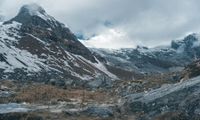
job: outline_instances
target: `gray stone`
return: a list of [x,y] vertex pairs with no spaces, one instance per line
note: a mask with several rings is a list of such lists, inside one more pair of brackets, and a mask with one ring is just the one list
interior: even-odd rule
[[104,75],[99,75],[98,77],[94,79],[87,83],[86,87],[93,89],[102,88],[100,87],[104,88],[108,88],[112,87],[112,80],[108,77]]
[[83,112],[88,115],[91,116],[102,117],[103,118],[112,117],[114,113],[112,109],[108,107],[90,107],[88,108],[84,111]]

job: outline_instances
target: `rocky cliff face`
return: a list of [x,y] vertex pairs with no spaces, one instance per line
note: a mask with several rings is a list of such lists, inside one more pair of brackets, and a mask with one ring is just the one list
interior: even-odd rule
[[[68,84],[79,84],[79,82],[73,83],[74,80],[78,81],[87,80],[93,80],[98,77],[102,76],[113,79],[116,79],[116,76],[107,71],[103,64],[83,45],[79,42],[74,34],[63,24],[54,19],[53,17],[47,14],[43,8],[35,4],[32,4],[23,6],[17,16],[12,19],[8,21],[3,23],[0,27],[0,75],[1,79],[29,80],[44,82],[55,82],[63,85]],[[80,84],[84,84],[84,82],[80,82]]]

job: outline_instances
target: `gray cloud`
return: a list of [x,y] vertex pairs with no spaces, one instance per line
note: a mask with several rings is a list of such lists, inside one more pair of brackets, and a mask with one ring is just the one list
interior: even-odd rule
[[[83,34],[85,38],[89,38],[89,41],[83,42],[87,45],[94,47],[107,47],[112,48],[129,47],[133,47],[139,44],[148,46],[152,47],[158,45],[169,44],[171,40],[181,37],[188,33],[193,32],[200,32],[200,15],[198,15],[200,8],[199,6],[200,2],[199,0],[169,0],[165,1],[157,0],[55,0],[14,0],[0,0],[0,10],[6,15],[8,19],[15,15],[20,7],[24,4],[35,2],[39,4],[45,8],[47,12],[62,22],[68,25],[72,30],[74,32],[78,34]],[[91,37],[95,35],[95,37]]]

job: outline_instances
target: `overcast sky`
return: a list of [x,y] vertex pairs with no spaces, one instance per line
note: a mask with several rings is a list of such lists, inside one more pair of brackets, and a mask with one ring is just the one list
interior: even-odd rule
[[68,25],[73,32],[78,35],[83,39],[87,39],[84,44],[91,47],[106,48],[126,48],[135,47],[136,45],[140,45],[152,47],[160,45],[164,45],[169,44],[171,40],[177,39],[183,37],[187,34],[193,32],[200,32],[200,0],[0,0],[0,14],[6,15],[6,19],[10,19],[12,17],[16,15],[19,9],[23,4],[32,3],[37,3],[43,7],[49,14],[53,16],[58,20]]

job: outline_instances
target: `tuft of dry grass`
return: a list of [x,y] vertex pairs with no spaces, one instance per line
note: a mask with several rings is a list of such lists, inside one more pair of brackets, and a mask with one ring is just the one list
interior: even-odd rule
[[31,86],[21,89],[23,90],[20,90],[19,94],[16,95],[14,99],[17,101],[29,102],[30,103],[36,102],[49,101],[53,99],[59,99],[65,101],[69,99],[67,99],[68,97],[67,93],[66,93],[62,90],[52,86],[44,85],[33,85],[35,86]]
[[10,89],[13,89],[17,88],[16,83],[13,82],[15,81],[9,80],[0,80],[0,90],[2,86],[4,86]]

